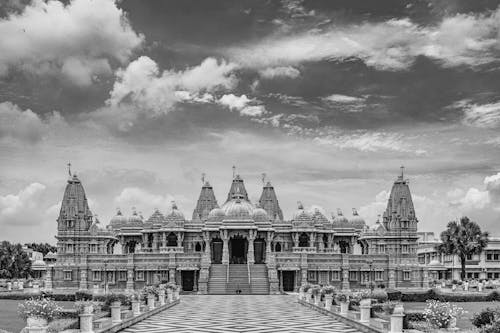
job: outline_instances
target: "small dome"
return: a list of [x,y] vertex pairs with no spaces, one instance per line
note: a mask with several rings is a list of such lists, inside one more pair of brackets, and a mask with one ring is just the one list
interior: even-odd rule
[[165,219],[167,227],[182,227],[184,223],[185,220],[184,215],[178,208],[175,202],[172,201],[172,206],[171,210],[165,217]]
[[442,266],[442,264],[438,261],[440,260],[434,259],[430,261],[428,265],[429,266]]
[[370,227],[371,230],[376,233],[381,234],[385,233],[386,230],[384,225],[378,220],[377,220],[375,224]]
[[332,222],[333,228],[351,228],[353,227],[349,222],[347,218],[345,217],[340,209],[337,209],[337,216],[334,217]]
[[110,220],[110,224],[112,228],[120,228],[128,222],[128,219],[122,214],[120,209],[117,209],[117,214]]
[[311,220],[313,217],[311,213],[305,210],[303,204],[300,202],[298,202],[298,206],[296,211],[295,211],[293,215],[292,220],[297,220],[306,218]]
[[220,208],[213,208],[208,214],[208,220],[213,221],[219,221],[223,219],[226,216],[224,210]]
[[173,216],[181,219],[184,220],[184,215],[178,208],[175,202],[173,201],[172,200],[172,204],[170,212],[166,215],[169,216]]
[[223,205],[222,209],[224,210],[227,219],[250,219],[252,215],[254,208],[252,204],[248,201],[238,198],[230,201]]
[[319,208],[315,208],[313,216],[315,223],[317,226],[328,225],[330,224],[329,220],[326,217],[321,211]]
[[349,221],[353,226],[354,228],[362,230],[365,226],[366,224],[364,219],[360,216],[359,216],[357,211],[354,207],[353,210],[353,215]]
[[258,207],[253,210],[253,216],[252,214],[253,219],[257,222],[266,222],[270,221],[270,219],[267,213],[263,208],[259,207]]
[[161,213],[158,208],[155,208],[155,209],[152,215],[148,218],[146,222],[148,223],[155,224],[160,224],[164,223],[165,219],[165,217]]
[[133,211],[132,215],[128,218],[127,225],[127,226],[132,227],[141,227],[143,224],[143,220],[141,216],[137,214],[137,213],[134,208]]

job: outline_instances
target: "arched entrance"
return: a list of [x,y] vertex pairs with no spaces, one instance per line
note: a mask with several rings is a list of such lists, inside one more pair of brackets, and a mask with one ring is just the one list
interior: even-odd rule
[[257,238],[254,242],[254,254],[255,264],[260,264],[264,263],[265,247],[265,240],[261,238]]
[[212,240],[211,245],[211,251],[212,257],[211,259],[212,263],[217,264],[221,264],[222,262],[223,242],[220,238],[216,238]]
[[239,235],[235,235],[230,239],[229,246],[229,255],[231,264],[243,264],[247,263],[247,256],[248,242],[245,237]]

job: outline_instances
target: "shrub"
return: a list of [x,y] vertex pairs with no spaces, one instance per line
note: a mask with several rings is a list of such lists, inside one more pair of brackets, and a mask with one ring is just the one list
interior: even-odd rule
[[387,301],[388,301],[388,295],[386,291],[385,290],[377,289],[379,290],[374,290],[371,294],[371,298],[377,300],[378,303],[383,303]]
[[473,318],[471,320],[472,324],[477,327],[479,328],[493,323],[500,320],[500,308],[487,308],[485,309],[479,313],[474,314]]
[[328,285],[322,288],[321,289],[321,294],[324,295],[331,295],[335,294],[336,288],[334,286]]
[[423,323],[427,325],[426,319],[424,313],[420,312],[407,312],[409,313],[405,313],[405,315],[403,318],[403,328],[406,329],[410,329],[415,328],[413,329],[417,329],[419,328],[415,327],[415,323]]
[[481,328],[481,333],[496,333],[500,332],[500,320],[494,323],[487,325]]
[[398,306],[399,302],[389,301],[382,304],[382,308],[385,314],[392,315],[397,304]]
[[401,291],[388,289],[386,292],[388,297],[388,300],[393,301],[400,301],[402,298],[402,293]]
[[450,323],[459,316],[465,312],[462,308],[458,307],[447,302],[442,302],[434,300],[428,300],[427,303],[427,307],[424,312],[425,317],[427,321],[432,327],[439,328],[445,328],[449,327]]
[[120,301],[122,305],[129,306],[130,306],[130,299],[126,296],[128,295],[113,293],[111,294],[110,294],[99,296],[94,297],[94,301],[104,302],[103,303],[101,310],[105,312],[111,311],[110,310],[111,303],[112,303],[116,301]]
[[318,285],[314,285],[310,288],[312,289],[312,293],[315,297],[316,296],[320,293],[321,289],[322,288]]
[[336,294],[335,299],[336,302],[345,302],[349,301],[350,297],[350,295],[348,293],[344,292],[340,292]]
[[500,301],[500,294],[497,290],[493,291],[486,296],[486,300],[489,301]]
[[33,299],[28,300],[23,303],[19,304],[18,308],[19,314],[23,319],[30,317],[38,317],[43,318],[49,321],[53,320],[59,313],[63,309],[52,300],[47,298],[40,298],[36,299],[32,298]]
[[377,285],[377,288],[384,289],[385,289],[385,284],[383,283],[381,283]]
[[311,285],[310,284],[306,284],[300,287],[302,288],[304,292],[308,292],[311,288]]
[[78,291],[76,292],[75,293],[75,301],[86,301],[94,299],[92,293],[85,291]]

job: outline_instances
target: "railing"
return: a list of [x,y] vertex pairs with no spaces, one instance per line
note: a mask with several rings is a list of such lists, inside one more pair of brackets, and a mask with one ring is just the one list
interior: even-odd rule
[[251,274],[250,265],[248,262],[247,264],[248,280],[249,285],[251,285]]
[[229,264],[227,264],[225,265],[226,269],[226,289],[227,291],[227,287],[229,279]]

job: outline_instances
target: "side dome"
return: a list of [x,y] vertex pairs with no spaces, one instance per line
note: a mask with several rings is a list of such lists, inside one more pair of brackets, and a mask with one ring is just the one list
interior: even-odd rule
[[175,202],[173,200],[172,202],[172,207],[170,211],[165,217],[165,219],[167,227],[182,227],[185,221],[184,215],[178,208]]
[[134,207],[132,215],[128,218],[127,225],[129,227],[142,227],[143,225],[143,220],[141,216],[137,214],[137,213]]
[[310,228],[314,223],[313,215],[309,212],[305,210],[303,204],[300,202],[298,202],[298,207],[294,214],[293,215],[292,219],[292,223],[294,227],[303,228]]
[[221,221],[226,215],[223,209],[219,208],[213,208],[208,214],[208,220],[211,221]]
[[352,226],[349,222],[347,218],[345,217],[340,209],[337,209],[337,216],[335,216],[332,222],[332,227],[335,228],[352,228]]
[[227,219],[250,219],[252,215],[254,208],[252,204],[248,201],[238,198],[230,201],[223,205],[222,209],[223,209]]
[[316,207],[314,210],[313,218],[315,222],[315,225],[319,227],[323,226],[324,227],[329,227],[330,225],[330,223],[326,216],[322,213],[320,209]]
[[257,222],[269,222],[270,220],[270,219],[266,211],[267,210],[265,210],[259,206],[253,210],[252,218]]
[[128,221],[127,217],[124,216],[119,208],[117,210],[117,214],[110,220],[110,224],[109,225],[114,229],[118,229],[125,225]]
[[349,221],[353,226],[356,229],[363,230],[366,225],[365,220],[360,216],[355,208],[353,208],[353,215]]

